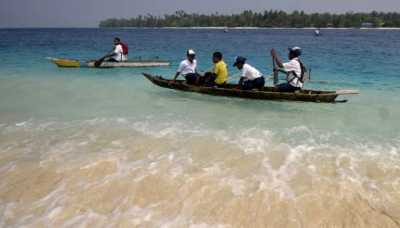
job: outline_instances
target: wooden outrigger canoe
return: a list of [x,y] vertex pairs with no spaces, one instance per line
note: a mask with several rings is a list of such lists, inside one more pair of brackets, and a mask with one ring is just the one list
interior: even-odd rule
[[200,86],[186,84],[184,80],[177,80],[173,84],[171,81],[160,76],[154,76],[149,74],[143,73],[144,76],[154,84],[161,87],[188,92],[192,92],[217,96],[235,97],[248,99],[271,100],[299,101],[306,102],[321,102],[325,103],[346,102],[348,100],[336,100],[339,95],[346,95],[359,94],[357,91],[351,90],[329,91],[303,90],[292,93],[280,92],[274,87],[266,87],[262,90],[243,90],[237,89],[237,85],[233,84],[229,84],[223,88],[219,88]]
[[[128,68],[149,67],[158,67],[169,66],[171,62],[160,60],[130,60],[132,61],[118,62],[104,62],[97,68],[113,68],[117,67]],[[66,59],[50,58],[51,61],[59,67],[72,68],[82,67],[86,67],[95,68],[95,61],[84,62],[78,61],[80,60]]]

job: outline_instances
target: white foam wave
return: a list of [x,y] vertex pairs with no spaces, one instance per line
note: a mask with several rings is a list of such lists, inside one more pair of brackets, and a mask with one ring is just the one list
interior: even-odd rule
[[[340,134],[336,132],[332,134],[301,126],[285,129],[263,129],[259,128],[239,129],[214,129],[179,121],[159,124],[152,121],[133,121],[128,119],[119,118],[115,119],[95,119],[84,121],[38,123],[34,121],[30,121],[20,126],[9,124],[1,127],[2,136],[16,136],[0,142],[0,160],[5,156],[14,156],[15,160],[0,165],[0,171],[9,173],[18,169],[28,160],[30,165],[39,164],[37,170],[45,170],[55,166],[56,173],[64,176],[51,191],[29,205],[45,208],[41,220],[50,227],[66,209],[68,200],[75,196],[67,191],[72,183],[85,191],[106,186],[129,178],[129,182],[138,187],[155,177],[165,182],[178,185],[176,195],[185,194],[191,185],[199,184],[194,194],[202,195],[212,188],[217,192],[228,187],[234,197],[244,198],[258,192],[276,192],[282,199],[294,201],[309,193],[309,185],[325,183],[340,186],[350,183],[363,191],[362,194],[374,196],[378,191],[381,200],[390,201],[392,196],[385,186],[391,186],[391,190],[400,190],[400,179],[398,175],[400,168],[400,141],[393,140],[377,143],[355,137],[351,139],[337,140]],[[94,221],[117,225],[119,220],[125,218],[135,225],[151,224],[155,226],[175,227],[180,226],[208,226],[208,223],[195,223],[189,220],[190,213],[180,213],[172,217],[157,218],[157,207],[132,205],[129,210],[116,207],[111,214],[103,215],[93,210],[87,210],[63,222],[64,227],[85,226]],[[6,203],[0,202],[0,210],[5,218],[15,217],[15,211],[23,205],[12,202]],[[28,213],[18,219],[16,225],[24,226],[38,219]],[[127,205],[128,196],[123,195],[116,199]],[[190,202],[186,201],[181,208],[190,208]],[[157,201],[161,206],[169,202]],[[0,191],[6,187],[0,184]]]

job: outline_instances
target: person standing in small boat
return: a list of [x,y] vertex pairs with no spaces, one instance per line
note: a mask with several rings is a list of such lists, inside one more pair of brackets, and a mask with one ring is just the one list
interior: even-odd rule
[[128,47],[125,43],[121,42],[120,38],[116,37],[115,37],[113,41],[114,47],[113,51],[112,51],[108,54],[104,56],[100,59],[96,61],[97,66],[98,65],[105,61],[112,62],[123,62],[128,60]]
[[199,76],[197,72],[197,60],[195,59],[196,55],[195,51],[193,49],[189,49],[186,54],[187,58],[181,62],[178,68],[174,78],[172,82],[170,83],[175,83],[175,82],[179,75],[181,75],[185,77],[187,83],[190,84],[197,84]]
[[211,87],[213,86],[222,87],[227,83],[229,75],[227,64],[224,62],[222,53],[220,52],[214,52],[213,55],[212,60],[214,65],[213,70],[214,71],[205,73],[204,78],[204,84]]
[[303,64],[300,59],[301,51],[301,47],[294,47],[289,49],[288,59],[291,61],[284,63],[277,53],[275,49],[271,49],[271,55],[275,64],[280,68],[274,70],[274,74],[278,74],[279,71],[282,71],[286,73],[286,81],[288,82],[276,85],[279,91],[284,92],[294,92],[298,90],[301,90],[304,84],[304,79],[305,69]]
[[321,36],[321,33],[319,28],[318,28],[314,31],[314,35],[318,37],[319,36]]
[[255,68],[252,66],[246,63],[246,58],[241,56],[237,56],[233,65],[234,67],[238,67],[236,68],[241,71],[241,77],[239,81],[240,88],[243,90],[248,90],[257,89],[261,90],[263,89],[265,84],[265,80],[263,76],[260,72],[260,71]]

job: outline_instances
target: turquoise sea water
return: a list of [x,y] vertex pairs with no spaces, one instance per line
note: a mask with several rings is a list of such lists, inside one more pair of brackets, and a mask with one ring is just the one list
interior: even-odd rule
[[[131,166],[122,158],[133,156],[140,147],[148,157],[128,160],[138,162],[142,168],[159,167],[152,163],[167,161],[172,155],[175,159],[167,169],[159,168],[158,172],[173,172],[177,166],[184,170],[195,167],[200,169],[219,165],[223,172],[214,176],[218,180],[234,176],[244,186],[258,182],[275,183],[273,190],[295,198],[303,193],[288,185],[297,172],[302,173],[303,167],[309,167],[307,180],[315,182],[328,180],[340,186],[346,181],[375,186],[381,194],[370,199],[369,188],[349,188],[368,200],[374,199],[398,220],[399,196],[396,192],[400,191],[400,121],[400,30],[322,30],[323,36],[314,38],[312,30],[261,29],[224,31],[206,29],[0,29],[0,52],[2,56],[0,63],[0,171],[7,173],[27,164],[32,165],[36,171],[51,164],[57,167],[55,172],[65,174],[62,179],[26,203],[41,202],[46,210],[38,213],[34,207],[21,212],[25,201],[8,194],[12,185],[0,185],[0,225],[18,225],[36,222],[55,224],[51,213],[61,213],[66,207],[61,199],[51,194],[70,184],[67,170],[85,167],[92,162],[104,159],[116,160],[119,168]],[[141,71],[172,77],[187,48],[196,49],[200,70],[205,71],[211,68],[211,53],[216,50],[223,52],[226,62],[231,65],[235,56],[241,55],[266,75],[270,74],[272,66],[269,51],[273,46],[285,59],[288,46],[300,46],[303,50],[302,60],[312,69],[312,79],[325,82],[310,82],[305,87],[317,89],[357,89],[362,93],[357,96],[347,96],[350,102],[343,104],[320,104],[295,102],[253,101],[179,92],[156,87],[141,76]],[[163,68],[121,69],[61,69],[50,63],[45,57],[61,57],[85,60],[97,58],[110,50],[114,36],[121,37],[130,47],[130,58],[138,57],[147,58],[157,57],[172,61],[172,66]],[[224,166],[231,158],[229,152],[231,147],[238,149],[241,156],[262,155],[254,164],[271,168],[264,170],[257,168],[248,173],[243,169]],[[61,223],[84,224],[92,217],[72,215],[64,220],[60,219]],[[271,151],[280,151],[277,156],[284,156],[281,170],[265,164],[274,160]],[[188,213],[163,218],[169,220],[182,219],[172,225],[189,225]],[[331,164],[340,177],[333,178],[322,171]],[[157,216],[150,221],[162,221],[163,215],[161,208],[153,208]],[[43,203],[45,196],[61,204],[56,206]],[[238,71],[230,66],[231,81],[237,80]],[[344,168],[339,163],[344,157],[349,159],[349,166]],[[121,220],[112,213],[103,212],[104,217]],[[198,222],[224,222],[196,217]],[[183,178],[196,178],[196,175],[177,173]],[[22,218],[9,217],[9,209]],[[3,174],[4,183],[13,182],[5,178],[13,175]],[[140,208],[151,209],[150,204],[143,204]],[[199,156],[197,150],[211,152]],[[327,166],[322,163],[331,159],[335,160]],[[26,186],[17,181],[14,187]],[[200,207],[192,201],[194,211]],[[275,170],[278,176],[268,176]],[[261,182],[258,176],[267,175]],[[160,144],[160,148],[154,149],[154,144]],[[377,168],[369,171],[371,164]],[[252,189],[242,190],[250,194]],[[181,193],[178,187],[174,193]],[[385,200],[392,202],[389,207]],[[387,185],[393,186],[389,191]]]
[[[259,126],[275,130],[300,125],[327,132],[338,131],[358,137],[364,137],[392,139],[398,137],[399,127],[397,119],[399,112],[400,49],[399,31],[353,30],[326,30],[323,37],[313,37],[310,30],[241,30],[224,33],[219,30],[130,29],[126,30],[100,29],[26,29],[0,30],[0,49],[5,57],[1,63],[1,120],[6,122],[15,121],[56,119],[77,120],[91,118],[103,118],[122,117],[140,119],[150,117],[162,121],[174,120],[191,121],[215,129],[232,127],[238,129]],[[309,83],[306,87],[320,89],[357,89],[361,91],[361,96],[347,97],[351,100],[348,104],[335,105],[257,101],[211,97],[194,94],[185,94],[154,87],[141,76],[141,72],[148,72],[169,76],[173,75],[178,63],[182,59],[187,48],[193,48],[197,51],[200,70],[206,71],[212,67],[210,56],[215,49],[223,52],[227,63],[231,65],[235,56],[242,55],[247,57],[249,63],[257,67],[266,75],[270,75],[271,69],[269,49],[275,47],[286,59],[286,48],[293,45],[301,46],[304,50],[303,59],[312,68],[312,79],[329,83]],[[122,37],[130,46],[130,57],[150,58],[155,56],[172,61],[172,66],[167,68],[94,70],[90,69],[60,69],[49,63],[46,57],[62,57],[80,59],[94,59],[111,49],[111,39],[115,36]],[[235,76],[232,81],[237,80],[238,71],[230,66],[230,73]]]

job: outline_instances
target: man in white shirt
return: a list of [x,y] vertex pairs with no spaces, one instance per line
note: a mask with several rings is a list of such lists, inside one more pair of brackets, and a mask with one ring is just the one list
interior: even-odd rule
[[297,47],[292,47],[294,48],[289,48],[289,52],[288,57],[290,61],[286,63],[283,62],[277,53],[275,49],[271,49],[271,55],[275,64],[282,69],[274,69],[274,73],[278,73],[278,71],[282,70],[287,74],[286,78],[287,82],[282,84],[276,85],[279,91],[286,92],[294,92],[303,88],[304,82],[304,77],[305,69],[302,62],[300,61],[299,57],[301,54],[301,48]]
[[121,42],[120,38],[116,37],[115,37],[113,41],[114,47],[113,51],[112,51],[108,54],[104,56],[100,59],[96,61],[95,66],[100,66],[102,62],[106,61],[113,62],[120,62],[127,61],[128,59],[128,47],[125,43]]
[[260,90],[262,90],[263,89],[265,84],[265,80],[263,76],[260,72],[260,71],[250,65],[246,63],[246,58],[240,56],[236,57],[235,62],[233,66],[238,68],[241,72],[241,77],[239,81],[239,84],[242,90],[251,90],[256,88]]
[[127,53],[124,52],[124,44],[120,42],[119,38],[115,38],[114,41],[114,49],[111,54],[113,55],[110,58],[111,61],[121,62],[129,60],[128,59]]
[[180,75],[184,76],[188,84],[197,84],[199,77],[198,73],[197,72],[197,61],[195,58],[196,54],[194,50],[193,49],[189,49],[186,54],[187,58],[180,63],[174,78],[172,82],[170,83],[174,83],[178,77]]

